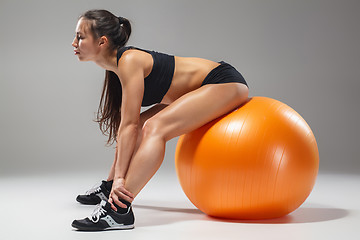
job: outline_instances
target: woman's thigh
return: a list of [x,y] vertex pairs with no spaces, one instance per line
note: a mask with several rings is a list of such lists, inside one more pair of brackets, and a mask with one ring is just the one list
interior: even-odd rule
[[169,105],[166,104],[157,104],[152,107],[148,109],[140,114],[140,122],[139,127],[142,128],[144,124],[148,119],[152,117],[160,111],[164,109],[164,108]]
[[184,95],[160,111],[152,117],[148,119],[144,125],[143,131],[151,135],[156,135],[162,137],[167,141],[173,138],[196,129],[209,122],[233,110],[245,102],[248,98],[248,88],[246,85],[239,83],[225,83],[223,84],[211,84],[205,85],[195,90]]

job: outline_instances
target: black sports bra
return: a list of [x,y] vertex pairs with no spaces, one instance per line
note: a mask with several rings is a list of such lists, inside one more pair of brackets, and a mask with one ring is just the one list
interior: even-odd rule
[[153,65],[152,69],[150,73],[144,80],[144,94],[142,102],[142,106],[149,106],[158,103],[160,103],[163,98],[168,90],[171,84],[174,72],[175,66],[175,61],[174,56],[166,54],[153,51],[146,50],[131,46],[127,46],[119,49],[117,53],[117,63],[122,55],[126,50],[133,49],[140,50],[148,53],[152,55],[153,59]]

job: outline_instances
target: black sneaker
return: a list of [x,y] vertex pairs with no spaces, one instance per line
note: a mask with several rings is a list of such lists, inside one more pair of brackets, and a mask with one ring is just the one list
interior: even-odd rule
[[100,186],[96,186],[89,190],[83,195],[78,195],[76,199],[79,202],[83,204],[90,205],[95,205],[99,204],[102,200],[107,201],[108,201],[109,196],[110,192],[106,187],[106,181],[102,181],[101,185]]
[[101,201],[101,202],[94,211],[91,216],[80,220],[74,220],[72,223],[72,227],[82,231],[97,231],[112,230],[119,229],[117,230],[130,229],[134,229],[134,215],[131,207],[129,207],[128,212],[124,214],[120,214],[111,209],[111,205],[106,201]]

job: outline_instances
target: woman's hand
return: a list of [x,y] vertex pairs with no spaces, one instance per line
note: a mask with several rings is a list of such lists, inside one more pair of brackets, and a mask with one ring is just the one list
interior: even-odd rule
[[127,206],[118,199],[122,199],[130,203],[134,200],[134,196],[132,193],[125,189],[125,180],[124,178],[120,178],[118,179],[114,179],[111,192],[109,196],[109,203],[110,203],[113,210],[116,211],[117,211],[117,209],[114,205],[114,203],[120,207],[125,208],[127,208]]

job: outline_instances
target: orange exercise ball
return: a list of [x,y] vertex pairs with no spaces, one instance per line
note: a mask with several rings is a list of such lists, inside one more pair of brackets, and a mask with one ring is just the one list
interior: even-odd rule
[[183,190],[191,202],[199,209],[210,216],[233,219],[263,219],[276,218],[286,215],[298,208],[306,199],[314,186],[319,166],[319,155],[316,140],[310,128],[303,118],[294,110],[282,102],[267,97],[253,97],[240,107],[229,113],[208,123],[196,130],[181,136],[178,141],[175,156],[176,171]]

